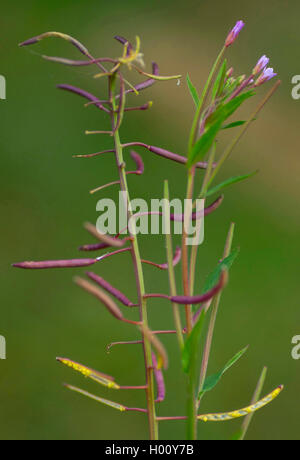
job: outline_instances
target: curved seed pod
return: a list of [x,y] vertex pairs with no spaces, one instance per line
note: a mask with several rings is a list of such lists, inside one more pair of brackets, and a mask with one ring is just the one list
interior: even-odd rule
[[283,385],[280,385],[268,395],[260,400],[254,404],[244,408],[230,412],[221,413],[213,414],[206,414],[197,416],[198,420],[201,420],[205,422],[210,421],[225,421],[245,416],[256,411],[265,406],[276,398],[280,394],[284,387]]
[[76,362],[66,358],[57,357],[56,360],[61,363],[67,366],[80,373],[86,377],[91,379],[106,387],[115,389],[119,389],[121,387],[114,382],[114,378],[95,370]]
[[120,291],[114,287],[100,276],[92,272],[86,272],[86,275],[104,289],[126,306],[131,307],[136,306],[136,304],[134,304]]
[[157,397],[155,401],[157,403],[164,401],[165,397],[165,385],[163,373],[161,370],[157,368],[157,361],[155,353],[152,352],[152,359],[154,370],[154,375],[156,380],[157,388]]
[[126,112],[140,110],[145,110],[149,109],[153,106],[153,102],[151,101],[148,102],[140,106],[132,107],[128,107],[123,110]]
[[136,165],[136,171],[128,172],[127,174],[133,173],[139,175],[143,174],[144,170],[144,164],[142,159],[140,155],[136,152],[132,150],[130,153],[131,156],[134,161],[135,161]]
[[[201,212],[193,212],[191,218],[194,221],[208,215],[218,208],[221,204],[223,202],[224,196],[222,195],[217,198],[213,203],[204,209],[204,212],[200,211]],[[163,213],[159,211],[155,211],[151,212],[150,210],[150,212],[146,212],[138,213],[135,214],[131,217],[138,217],[146,215],[156,215],[163,216]],[[184,221],[184,214],[170,214],[170,221]]]
[[85,46],[76,39],[69,35],[63,33],[52,31],[51,32],[47,32],[34,37],[27,40],[19,44],[20,47],[31,45],[36,43],[46,38],[61,38],[67,41],[76,47],[80,52],[86,56],[89,56],[89,52]]
[[[150,87],[155,83],[155,80],[151,78],[134,86],[134,89],[131,88],[126,90],[125,93],[125,94],[134,93],[141,91]],[[159,75],[159,70],[158,66],[154,61],[152,64],[152,71],[153,75]],[[116,99],[119,97],[117,94]]]
[[92,251],[101,250],[107,248],[111,247],[110,246],[104,243],[95,243],[97,244],[84,245],[79,247],[78,249],[81,251]]
[[110,407],[118,410],[122,412],[128,410],[125,406],[115,402],[102,398],[99,397],[79,388],[68,384],[63,385],[68,389],[72,391],[76,392],[88,397],[89,398],[101,403]]
[[212,298],[219,292],[223,289],[227,282],[228,278],[228,274],[227,270],[223,270],[221,274],[219,282],[212,289],[201,295],[197,296],[174,296],[170,298],[170,300],[176,303],[180,304],[189,305],[202,303],[206,302]]
[[[173,265],[174,267],[180,262],[181,258],[181,248],[182,247],[178,246],[175,251],[175,253],[173,259]],[[167,270],[168,268],[168,264],[166,263],[161,264],[157,264],[153,262],[146,260],[143,259],[142,262],[156,267],[162,270]]]
[[91,294],[103,303],[104,305],[108,310],[115,318],[119,320],[123,320],[123,315],[122,313],[113,300],[101,290],[101,289],[84,279],[79,277],[75,277],[74,282],[80,287]]
[[115,238],[105,234],[99,233],[96,227],[92,224],[88,222],[84,224],[84,228],[93,236],[103,243],[104,243],[109,246],[116,247],[120,247],[124,246],[125,242],[126,241],[120,240],[122,239]]
[[94,105],[104,111],[109,113],[110,111],[106,108],[100,103],[98,98],[92,94],[86,91],[72,85],[66,84],[60,84],[56,86],[58,87],[56,88],[64,90],[71,92],[80,96],[94,103]]
[[117,35],[113,37],[115,39],[125,46],[127,46],[127,57],[133,50],[133,45],[125,38],[121,36]]
[[[178,154],[172,152],[162,148],[148,145],[142,142],[132,142],[124,144],[123,143],[123,148],[127,147],[136,146],[144,147],[145,148],[153,153],[157,155],[176,162],[182,164],[187,164],[187,158]],[[209,163],[205,162],[198,162],[194,165],[199,169],[207,169]],[[217,166],[214,162],[213,167]]]
[[82,267],[92,265],[96,263],[98,259],[70,259],[68,260],[60,260],[38,261],[27,261],[13,264],[13,268],[14,267],[25,269],[40,269],[61,268],[65,268]]
[[162,298],[167,299],[175,303],[185,305],[191,305],[198,304],[206,302],[211,299],[219,292],[223,289],[227,282],[228,278],[228,273],[226,269],[222,270],[220,278],[218,282],[212,289],[208,291],[203,294],[194,296],[171,296],[164,294],[160,294],[156,293],[152,294],[147,294],[143,297],[148,298]]

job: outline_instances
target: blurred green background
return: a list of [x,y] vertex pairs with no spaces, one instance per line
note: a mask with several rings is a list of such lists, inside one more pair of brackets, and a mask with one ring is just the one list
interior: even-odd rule
[[[299,72],[299,28],[300,4],[297,0],[234,1],[113,1],[30,0],[3,3],[1,11],[1,74],[7,78],[7,100],[0,103],[1,121],[1,297],[0,333],[7,339],[7,360],[0,362],[0,439],[143,439],[147,437],[147,425],[144,415],[122,414],[66,391],[60,384],[67,381],[103,396],[133,406],[145,405],[144,394],[111,392],[87,381],[56,363],[55,356],[66,356],[114,376],[122,384],[142,384],[144,377],[142,353],[139,346],[117,347],[107,354],[105,348],[110,341],[137,338],[137,332],[129,326],[116,322],[90,297],[73,285],[72,278],[79,270],[28,272],[11,269],[10,264],[15,261],[75,257],[80,244],[94,242],[81,226],[84,221],[96,221],[96,201],[105,196],[117,197],[115,188],[91,197],[88,189],[117,178],[111,156],[84,161],[72,159],[72,154],[91,153],[110,147],[110,139],[84,135],[84,129],[107,129],[105,116],[91,106],[88,110],[79,98],[56,90],[57,83],[75,84],[102,96],[106,88],[101,81],[92,80],[92,69],[72,69],[43,61],[36,53],[81,58],[71,46],[58,40],[48,40],[29,49],[19,49],[17,43],[51,29],[77,36],[97,56],[119,56],[122,48],[112,38],[117,33],[132,39],[140,35],[148,71],[152,60],[159,62],[161,74],[188,73],[200,89],[228,31],[239,18],[247,23],[235,45],[229,49],[228,57],[237,74],[248,73],[262,54],[267,54],[284,83],[239,145],[222,172],[223,177],[245,173],[259,168],[259,175],[227,191],[222,207],[206,220],[206,239],[199,252],[198,292],[221,254],[230,221],[236,222],[235,245],[241,248],[240,257],[232,269],[230,283],[224,295],[216,329],[209,372],[215,372],[244,345],[251,344],[247,354],[223,379],[217,388],[203,400],[202,410],[211,412],[237,409],[249,402],[263,365],[269,368],[264,394],[283,382],[286,386],[284,393],[270,406],[256,414],[248,434],[249,439],[299,439],[299,405],[300,362],[291,358],[291,338],[300,332],[299,283],[299,102],[291,98],[291,77]],[[139,140],[185,154],[188,134],[193,112],[193,105],[184,81],[179,87],[175,82],[159,83],[141,95],[140,101],[154,100],[151,111],[129,113],[122,129],[123,141]],[[169,178],[172,196],[182,197],[186,188],[185,169],[140,150],[147,168],[143,177],[129,177],[132,195],[149,199],[162,196],[163,179]],[[180,370],[175,336],[162,338],[169,351],[170,367],[166,377],[167,399],[159,408],[159,415],[183,414],[185,409],[185,381]],[[129,258],[125,255],[97,266],[96,271],[134,298],[134,281]],[[240,426],[240,420],[221,424],[199,424],[199,439],[228,439]],[[154,300],[149,303],[150,324],[154,328],[172,327],[170,304]],[[165,259],[163,239],[141,237],[142,256],[162,263]],[[167,287],[167,275],[146,266],[147,291],[163,292]],[[160,429],[162,439],[179,439],[185,436],[184,423],[164,422]],[[241,118],[250,112],[257,99],[247,103],[241,111]],[[258,90],[258,99],[267,89],[268,84]],[[225,135],[219,146],[227,145]]]

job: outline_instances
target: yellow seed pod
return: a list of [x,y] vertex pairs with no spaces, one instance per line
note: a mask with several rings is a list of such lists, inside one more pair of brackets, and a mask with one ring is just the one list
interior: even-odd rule
[[118,389],[120,388],[118,384],[114,382],[113,378],[105,374],[99,372],[81,364],[71,360],[67,358],[57,358],[57,362],[58,361],[67,366],[78,372],[79,372],[86,377],[91,379],[104,386],[114,389]]
[[281,385],[278,387],[269,394],[254,404],[253,404],[242,409],[223,413],[209,414],[200,415],[196,418],[205,422],[210,421],[225,421],[245,416],[256,411],[265,406],[270,402],[274,400],[280,393],[283,389],[283,385]]

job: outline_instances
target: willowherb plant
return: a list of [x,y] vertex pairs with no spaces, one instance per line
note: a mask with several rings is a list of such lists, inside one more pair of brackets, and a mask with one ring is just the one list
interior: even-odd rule
[[[86,278],[76,277],[74,282],[88,293],[97,298],[116,319],[138,328],[141,333],[141,340],[111,343],[110,347],[119,344],[142,344],[144,351],[146,380],[143,386],[119,386],[112,377],[66,358],[56,358],[60,362],[102,385],[114,390],[130,389],[146,391],[146,408],[133,408],[96,396],[74,386],[66,385],[70,389],[122,412],[137,411],[148,417],[150,439],[158,439],[158,424],[170,420],[187,420],[187,439],[197,439],[197,421],[223,421],[245,416],[244,423],[235,438],[244,439],[253,413],[271,401],[279,394],[283,387],[279,386],[263,399],[259,399],[266,375],[266,367],[262,372],[250,406],[242,409],[224,413],[208,414],[199,414],[200,404],[205,394],[214,388],[224,374],[245,352],[247,347],[240,351],[216,374],[208,376],[207,372],[215,324],[223,289],[227,283],[229,270],[238,253],[238,249],[232,249],[234,223],[230,226],[223,254],[214,271],[208,277],[203,290],[199,295],[194,293],[195,275],[199,242],[188,248],[188,229],[184,225],[182,233],[182,246],[173,251],[172,231],[166,231],[166,264],[159,264],[141,259],[137,233],[133,224],[129,229],[116,235],[101,234],[93,224],[86,224],[86,230],[99,240],[99,243],[83,245],[80,250],[89,252],[112,248],[110,252],[100,257],[16,263],[15,267],[33,269],[97,266],[101,260],[126,252],[131,253],[138,300],[134,302],[98,274],[90,271],[86,273]],[[43,56],[44,59],[70,66],[97,66],[99,71],[94,78],[106,78],[108,85],[108,94],[99,98],[82,89],[69,85],[58,85],[59,88],[81,96],[88,101],[86,105],[93,105],[108,115],[112,126],[109,131],[87,131],[86,133],[109,134],[115,142],[111,149],[91,154],[76,156],[89,158],[112,152],[120,180],[95,188],[92,193],[114,184],[119,184],[131,222],[139,217],[132,212],[127,178],[129,174],[143,175],[144,169],[143,160],[137,152],[131,150],[131,156],[136,164],[135,171],[127,171],[123,155],[125,149],[135,146],[145,149],[168,160],[182,164],[183,172],[187,174],[187,190],[185,199],[194,203],[182,215],[170,214],[168,181],[164,182],[165,213],[161,213],[168,225],[173,221],[197,222],[220,206],[223,200],[222,194],[201,212],[194,211],[197,196],[203,201],[232,184],[249,178],[253,173],[231,178],[212,186],[214,180],[240,139],[279,85],[279,80],[258,105],[247,121],[227,121],[247,99],[255,95],[254,89],[275,76],[273,69],[267,67],[269,60],[265,55],[261,57],[249,76],[243,75],[235,77],[224,56],[228,47],[234,43],[244,25],[243,21],[238,21],[229,34],[211,70],[201,96],[187,75],[187,84],[195,105],[195,113],[188,142],[187,156],[182,156],[162,148],[146,144],[140,141],[123,144],[120,137],[120,131],[126,112],[134,110],[148,110],[151,106],[151,102],[138,106],[127,106],[127,96],[138,94],[158,81],[179,80],[181,75],[162,76],[156,63],[152,63],[152,73],[145,72],[139,37],[135,48],[128,40],[119,36],[114,37],[124,46],[121,58],[94,58],[85,46],[75,39],[62,33],[48,32],[23,42],[20,46],[32,45],[48,37],[57,37],[66,40],[77,48],[84,56],[84,60],[71,60],[66,58]],[[171,416],[156,416],[157,404],[163,402],[165,397],[164,373],[168,365],[168,356],[164,346],[158,337],[164,334],[176,334],[180,351],[183,372],[187,374],[187,415]],[[151,329],[147,309],[147,298],[162,298],[170,302],[174,318],[174,330],[155,331]],[[146,292],[143,268],[145,262],[169,273],[169,294],[152,294]],[[224,129],[239,128],[238,132],[223,153],[217,155],[216,140]],[[134,70],[147,79],[133,86],[123,75],[126,70]],[[183,294],[178,294],[175,277],[175,266],[181,262]],[[135,321],[127,319],[120,307],[137,308],[138,317]],[[207,319],[208,323],[200,365],[198,367],[198,352],[201,333],[204,337],[204,323]],[[195,189],[195,178],[197,170],[204,174],[200,191]],[[186,313],[183,323],[182,309]]]

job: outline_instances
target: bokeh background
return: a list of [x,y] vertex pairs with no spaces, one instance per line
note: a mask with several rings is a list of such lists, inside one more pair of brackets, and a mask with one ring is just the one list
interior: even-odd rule
[[[29,49],[18,49],[18,42],[48,30],[58,30],[78,37],[96,56],[119,56],[121,46],[112,39],[116,33],[132,39],[139,34],[148,70],[153,59],[157,61],[163,74],[188,73],[200,89],[228,31],[239,18],[247,23],[235,45],[229,49],[228,58],[238,74],[249,72],[262,54],[267,54],[283,82],[281,87],[239,145],[222,172],[223,177],[245,173],[259,168],[260,173],[247,182],[227,190],[222,208],[206,220],[206,239],[199,252],[198,291],[220,256],[230,221],[236,222],[235,245],[241,248],[240,256],[232,269],[230,283],[224,295],[216,329],[209,372],[215,372],[244,345],[251,344],[247,354],[223,379],[217,388],[203,400],[202,411],[226,411],[244,406],[250,399],[263,365],[269,368],[264,394],[283,382],[287,388],[276,402],[256,414],[248,434],[249,439],[299,439],[299,405],[300,362],[291,358],[291,338],[300,332],[299,283],[299,102],[291,98],[291,77],[299,72],[299,26],[300,2],[293,0],[213,1],[198,0],[116,1],[27,0],[1,3],[1,73],[7,80],[7,100],[0,103],[1,182],[1,295],[0,332],[7,339],[7,361],[0,361],[0,439],[143,439],[147,437],[147,424],[143,415],[121,414],[65,390],[60,383],[69,382],[108,398],[134,406],[144,406],[144,395],[130,392],[114,393],[87,381],[56,363],[55,356],[66,356],[112,375],[122,384],[142,384],[144,377],[142,353],[139,346],[117,347],[108,355],[104,349],[110,341],[137,338],[136,330],[115,321],[90,297],[73,285],[72,278],[79,270],[28,272],[12,269],[10,263],[23,260],[75,257],[80,244],[94,241],[81,226],[84,221],[96,221],[96,201],[105,196],[116,197],[116,188],[91,198],[88,189],[117,178],[111,156],[90,160],[73,160],[72,154],[95,152],[111,146],[108,138],[84,135],[84,129],[107,129],[105,116],[91,106],[88,110],[79,98],[56,90],[57,83],[72,83],[94,92],[101,97],[105,89],[102,82],[93,80],[91,69],[71,69],[41,60],[40,53],[78,58],[78,53],[66,43],[56,40],[45,41]],[[122,129],[123,141],[139,140],[184,154],[193,113],[193,105],[184,80],[179,87],[176,82],[160,83],[141,95],[140,101],[154,100],[152,111],[129,113]],[[134,197],[161,198],[163,180],[169,178],[172,196],[182,197],[186,188],[185,169],[141,151],[147,169],[143,177],[131,177],[129,181]],[[162,338],[169,351],[170,367],[166,376],[167,400],[158,410],[161,415],[185,413],[185,380],[180,369],[175,336]],[[129,259],[125,255],[97,266],[97,272],[134,298],[134,281]],[[240,427],[240,420],[221,424],[199,424],[199,439],[228,439]],[[173,327],[170,306],[154,299],[148,306],[153,328]],[[161,262],[165,260],[163,240],[153,236],[140,238],[143,256]],[[145,266],[148,291],[164,291],[167,287],[167,275]],[[161,423],[161,439],[179,439],[184,437],[184,423]],[[243,119],[258,100],[248,102],[239,115]],[[260,98],[269,84],[258,90]],[[228,141],[225,135],[219,149]]]

